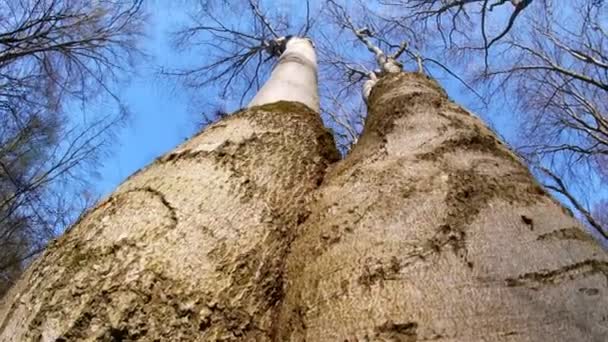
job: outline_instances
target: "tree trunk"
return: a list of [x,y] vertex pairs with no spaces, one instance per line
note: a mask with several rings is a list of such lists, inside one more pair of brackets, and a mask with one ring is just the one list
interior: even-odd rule
[[[138,340],[214,340],[339,341],[376,340],[409,341],[423,340],[468,341],[602,341],[608,332],[608,257],[568,213],[537,185],[527,170],[478,119],[448,100],[441,88],[421,75],[404,73],[385,76],[375,86],[369,98],[370,115],[362,138],[347,159],[335,165],[323,181],[325,167],[338,156],[316,113],[300,103],[282,102],[254,107],[224,119],[126,181],[117,192],[96,207],[34,262],[0,305],[0,341]],[[311,204],[308,194],[315,193]]]
[[318,91],[316,54],[311,41],[307,38],[293,37],[287,41],[285,50],[281,55],[276,66],[273,70],[269,79],[258,92],[249,105],[249,107],[281,101],[290,101],[302,103],[306,105],[317,112],[321,111],[320,110]]
[[41,257],[33,263],[0,305],[0,341],[59,341],[92,340],[115,341],[138,340],[148,341],[269,340],[273,309],[282,297],[282,266],[294,229],[307,215],[304,206],[308,194],[322,182],[326,165],[337,157],[333,142],[316,113],[304,105],[291,102],[279,102],[248,109],[222,120],[128,179],[116,192],[88,213],[63,236],[51,244]]
[[608,333],[608,260],[606,253],[581,228],[574,218],[539,187],[525,166],[473,115],[450,101],[438,84],[419,74],[398,73],[385,76],[376,84],[369,98],[369,115],[362,138],[348,157],[329,171],[311,206],[312,213],[298,231],[288,256],[286,270],[286,296],[274,327],[276,340],[285,341],[574,341],[604,341]]

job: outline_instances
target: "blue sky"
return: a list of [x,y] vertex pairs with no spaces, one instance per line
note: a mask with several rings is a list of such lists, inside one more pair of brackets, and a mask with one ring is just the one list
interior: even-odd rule
[[196,58],[175,52],[171,45],[168,33],[186,18],[185,7],[173,2],[160,0],[149,3],[150,17],[142,47],[149,57],[141,60],[137,66],[137,72],[128,85],[118,85],[119,89],[118,94],[128,107],[131,114],[126,125],[120,129],[111,148],[111,155],[103,161],[103,166],[99,171],[100,177],[94,180],[94,185],[98,193],[104,195],[110,193],[128,176],[185,140],[198,130],[196,112],[191,108],[188,96],[172,82],[160,76],[159,71],[161,66],[182,64],[194,62]]

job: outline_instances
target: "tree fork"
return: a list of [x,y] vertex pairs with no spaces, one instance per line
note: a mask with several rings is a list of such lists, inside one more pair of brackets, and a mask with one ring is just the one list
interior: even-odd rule
[[388,73],[377,82],[368,98],[369,114],[362,137],[344,161],[333,166],[316,194],[309,218],[299,229],[286,262],[286,295],[274,327],[275,339],[285,341],[445,340],[450,341],[602,341],[608,334],[608,258],[597,242],[584,232],[577,221],[539,186],[526,167],[479,119],[449,100],[442,88],[422,74]]
[[307,195],[321,183],[327,165],[338,158],[331,136],[324,128],[317,113],[302,104],[291,102],[279,102],[247,109],[221,120],[125,181],[113,194],[90,211],[62,237],[50,244],[42,256],[36,260],[6,296],[0,306],[0,341],[145,340],[268,340],[273,309],[283,295],[283,261],[296,226],[305,220]]

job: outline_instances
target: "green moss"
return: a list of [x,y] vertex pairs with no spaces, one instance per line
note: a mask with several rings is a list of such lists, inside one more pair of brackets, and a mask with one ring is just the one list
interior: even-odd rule
[[473,264],[468,257],[466,242],[467,236],[467,227],[474,221],[481,211],[488,207],[493,198],[499,198],[508,203],[521,203],[527,205],[532,204],[539,200],[543,194],[539,194],[536,190],[535,185],[527,173],[513,173],[506,177],[498,177],[481,174],[473,168],[468,170],[457,170],[450,173],[448,181],[449,189],[446,198],[446,203],[448,207],[447,214],[442,225],[438,227],[435,235],[428,243],[428,247],[436,252],[440,252],[446,247],[451,247],[452,251],[464,261],[470,268]]
[[[430,80],[423,75],[412,73],[399,73],[397,74],[389,74],[381,78],[374,87],[368,99],[369,107],[369,115],[362,136],[363,141],[372,135],[384,139],[393,129],[397,120],[413,114],[417,105],[428,107],[439,108],[448,102],[444,91],[434,81]],[[392,90],[407,86],[413,90],[402,94],[387,97],[382,95],[389,93]],[[433,90],[429,92],[429,88]]]
[[307,106],[299,102],[287,101],[280,101],[253,107],[246,109],[249,111],[256,111],[260,110],[273,113],[285,113],[304,112],[308,112],[312,114],[317,114],[316,112]]
[[418,323],[414,322],[396,323],[392,321],[387,321],[381,325],[375,327],[374,330],[376,339],[384,341],[393,341],[414,342],[418,341],[418,335],[417,333]]
[[405,72],[401,73],[394,73],[388,74],[379,79],[372,89],[368,101],[372,106],[379,98],[383,94],[394,87],[398,87],[400,83],[417,83],[422,86],[426,86],[436,90],[438,94],[447,100],[447,94],[439,84],[433,79],[423,74],[417,73],[408,73]]
[[307,106],[299,102],[283,101],[276,102],[250,108],[243,111],[241,115],[247,115],[252,121],[264,126],[269,127],[283,131],[286,131],[290,125],[297,124],[297,127],[291,127],[292,130],[301,131],[301,123],[306,123],[311,127],[310,132],[318,132],[314,138],[309,140],[316,140],[316,144],[320,154],[330,162],[334,162],[340,159],[333,137],[328,130],[324,127],[319,114]]
[[464,134],[455,138],[446,140],[439,146],[430,152],[423,153],[416,155],[420,159],[430,161],[436,161],[446,154],[458,151],[478,151],[487,154],[492,155],[504,160],[517,160],[515,156],[509,151],[502,147],[498,140],[492,136],[477,132],[470,134]]
[[582,230],[578,227],[572,226],[574,227],[564,228],[557,230],[538,236],[537,240],[570,240],[589,241],[593,241],[593,238],[587,233]]

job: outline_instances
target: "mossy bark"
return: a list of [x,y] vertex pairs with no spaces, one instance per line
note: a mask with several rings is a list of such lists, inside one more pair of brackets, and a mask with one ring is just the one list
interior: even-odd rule
[[369,98],[370,113],[363,135],[349,157],[325,170],[337,157],[333,142],[314,112],[301,104],[280,102],[246,110],[222,120],[130,178],[45,251],[0,304],[0,341],[69,341],[73,340],[212,341],[218,340],[271,341],[603,341],[608,332],[608,256],[580,227],[574,218],[539,187],[523,164],[475,117],[450,101],[436,83],[418,74],[392,74],[378,81]]
[[338,157],[331,138],[315,112],[298,103],[280,102],[245,110],[220,121],[131,177],[110,196],[87,214],[63,236],[51,244],[41,257],[33,263],[0,305],[0,341],[129,341],[134,340],[151,341],[269,340],[274,307],[283,296],[283,261],[296,226],[306,218],[306,196],[322,182],[327,164]]
[[376,84],[369,99],[369,115],[363,135],[348,157],[329,171],[322,186],[317,192],[307,221],[299,227],[287,259],[284,302],[274,326],[275,340],[287,341],[604,341],[608,333],[608,255],[581,228],[574,218],[539,187],[525,166],[473,115],[450,101],[438,84],[421,75],[400,73],[386,76]]

